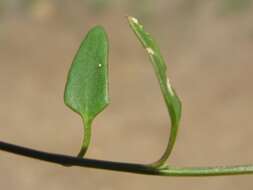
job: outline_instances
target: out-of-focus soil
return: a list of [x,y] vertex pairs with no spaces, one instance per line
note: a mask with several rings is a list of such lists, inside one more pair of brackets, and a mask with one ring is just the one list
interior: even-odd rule
[[[47,151],[74,155],[78,152],[82,136],[82,124],[80,118],[63,104],[63,93],[67,73],[73,57],[86,32],[94,25],[101,24],[106,28],[110,41],[110,89],[111,105],[94,121],[92,143],[86,157],[116,161],[148,163],[157,160],[166,147],[169,130],[169,118],[164,105],[155,76],[146,54],[130,30],[124,17],[126,14],[135,15],[135,11],[122,8],[121,5],[113,6],[97,14],[89,12],[86,6],[69,4],[61,7],[41,3],[25,13],[12,11],[7,11],[0,18],[0,135],[1,140]],[[179,166],[209,166],[253,163],[252,139],[253,87],[253,38],[252,9],[229,14],[220,14],[217,7],[219,1],[204,2],[193,8],[182,7],[178,1],[167,2],[159,0],[157,4],[150,3],[154,10],[142,17],[147,30],[156,38],[167,61],[170,78],[183,102],[183,116],[177,141],[173,154],[169,160],[171,164]],[[207,190],[220,189],[253,189],[252,176],[197,178],[155,177],[74,167],[67,168],[10,154],[0,151],[0,189],[21,190],[90,189],[109,190],[116,189],[203,189]]]

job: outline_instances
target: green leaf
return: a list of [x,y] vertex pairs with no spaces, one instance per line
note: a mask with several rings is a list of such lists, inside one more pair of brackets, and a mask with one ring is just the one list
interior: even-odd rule
[[160,167],[165,164],[166,161],[170,155],[174,145],[177,135],[177,133],[181,116],[181,104],[180,100],[170,82],[167,77],[166,70],[166,64],[161,54],[159,47],[149,33],[145,32],[143,26],[139,23],[137,19],[133,17],[128,17],[129,24],[131,28],[143,46],[146,50],[148,54],[152,64],[155,71],[156,76],[159,82],[161,91],[167,107],[170,116],[171,122],[171,128],[169,140],[166,150],[159,160],[152,164],[152,165],[156,167]]
[[82,158],[86,152],[90,142],[91,132],[91,126],[92,122],[96,115],[102,111],[109,103],[108,88],[108,42],[106,33],[101,26],[96,26],[90,30],[81,44],[79,49],[74,59],[68,74],[68,77],[65,88],[64,99],[65,104],[82,117],[84,125],[84,134],[83,143],[79,154],[77,155]]

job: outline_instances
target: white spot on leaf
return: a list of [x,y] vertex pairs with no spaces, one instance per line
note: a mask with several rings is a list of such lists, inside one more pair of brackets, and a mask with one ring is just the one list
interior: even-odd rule
[[152,48],[146,48],[147,52],[152,55],[154,55],[154,52]]
[[167,77],[167,86],[169,91],[172,96],[174,96],[174,93],[169,79]]
[[98,66],[99,68],[102,67],[102,64],[99,64]]

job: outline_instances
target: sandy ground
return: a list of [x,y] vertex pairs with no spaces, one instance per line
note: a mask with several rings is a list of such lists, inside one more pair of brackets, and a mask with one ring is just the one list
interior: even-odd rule
[[[157,159],[166,146],[169,129],[169,119],[151,66],[145,53],[130,30],[124,17],[127,14],[137,15],[135,11],[114,7],[96,15],[88,11],[86,6],[68,4],[65,8],[42,4],[26,14],[7,11],[0,21],[0,122],[0,140],[10,142],[47,151],[74,155],[78,152],[82,136],[82,124],[80,118],[63,104],[63,92],[68,69],[81,40],[90,27],[97,24],[105,26],[110,39],[110,89],[111,105],[98,116],[94,123],[92,143],[86,157],[118,161],[148,163]],[[143,19],[147,29],[155,36],[167,61],[171,80],[183,102],[183,118],[176,146],[169,162],[178,166],[209,166],[253,163],[253,153],[251,148],[253,132],[251,119],[253,110],[253,90],[252,86],[253,76],[253,40],[252,9],[223,15],[217,11],[217,1],[201,3],[194,7],[181,7],[177,1],[167,2],[160,0],[148,16]],[[151,189],[229,189],[253,189],[252,176],[197,178],[154,177],[74,167],[67,168],[6,153],[0,151],[0,189],[18,190],[95,189],[102,190],[123,189]]]

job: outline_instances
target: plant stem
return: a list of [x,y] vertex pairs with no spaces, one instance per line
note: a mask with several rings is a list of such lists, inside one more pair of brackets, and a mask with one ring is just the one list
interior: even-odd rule
[[84,127],[83,125],[84,130],[83,135],[83,139],[82,143],[81,148],[77,156],[78,157],[83,158],[86,153],[88,149],[90,143],[91,137],[91,129],[92,131],[91,127],[92,121],[91,119],[87,119],[87,122],[84,118],[83,120],[83,123]]
[[68,166],[76,166],[93,168],[132,173],[149,175],[166,176],[217,176],[232,175],[249,174],[253,174],[253,165],[232,166],[224,167],[181,167],[183,168],[170,167],[156,168],[148,165],[129,163],[116,162],[100,160],[90,159],[84,159],[60,154],[50,153],[15,145],[0,141],[0,150],[6,151],[12,153],[40,160],[58,164]]
[[160,169],[159,171],[159,175],[166,176],[193,176],[197,177],[197,176],[201,177],[208,176],[219,176],[234,175],[249,174],[253,174],[253,165],[239,165],[237,166],[228,166],[208,167],[184,167],[180,168],[170,167],[164,169]]
[[156,167],[164,167],[162,166],[166,164],[165,163],[169,157],[173,149],[176,139],[178,130],[178,126],[171,126],[171,129],[168,142],[167,145],[167,146],[163,154],[160,158],[160,159],[155,162],[150,164],[151,166]]

